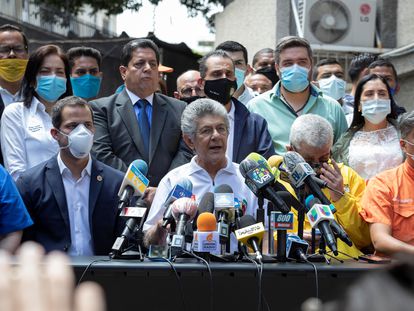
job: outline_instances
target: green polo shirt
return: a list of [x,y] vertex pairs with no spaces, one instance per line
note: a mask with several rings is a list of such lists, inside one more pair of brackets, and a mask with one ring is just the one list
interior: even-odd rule
[[[286,151],[286,147],[289,143],[290,128],[292,124],[298,116],[290,106],[285,102],[280,93],[280,82],[278,82],[273,89],[258,96],[249,101],[247,107],[250,111],[260,115],[268,122],[268,129],[272,137],[276,153],[283,155]],[[346,119],[343,111],[339,103],[333,99],[327,96],[323,96],[321,91],[311,84],[310,92],[310,96],[301,114],[316,114],[323,117],[329,121],[333,128],[334,132],[334,143],[348,128]]]

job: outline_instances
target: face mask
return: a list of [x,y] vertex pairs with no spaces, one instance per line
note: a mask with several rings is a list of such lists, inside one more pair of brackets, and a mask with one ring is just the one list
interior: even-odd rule
[[[412,158],[413,161],[414,159],[414,155],[407,152],[405,152],[406,154]],[[403,141],[412,146],[414,146],[414,143],[412,143],[404,139]]]
[[237,88],[239,88],[243,85],[245,77],[245,71],[242,70],[238,68],[235,68],[235,73],[237,84]]
[[391,88],[390,86],[390,90],[391,96],[394,96],[396,91],[396,88]]
[[79,124],[76,128],[71,131],[70,134],[66,134],[60,131],[59,132],[67,137],[68,137],[68,146],[60,147],[61,149],[68,148],[72,155],[77,158],[80,159],[84,158],[89,155],[91,149],[93,144],[93,137],[94,137],[93,133],[84,126],[84,124]]
[[279,78],[275,69],[274,66],[266,66],[268,67],[261,68],[257,70],[256,69],[256,73],[262,74],[265,76],[272,82],[272,86],[274,86],[279,80]]
[[42,98],[49,102],[54,102],[58,100],[66,91],[66,79],[61,77],[57,77],[56,75],[49,75],[45,76],[37,76],[37,85],[35,89],[36,93]]
[[73,90],[74,95],[85,99],[95,98],[97,96],[100,89],[101,82],[102,78],[100,77],[96,77],[92,75],[88,74],[78,77],[72,77],[70,78]]
[[390,99],[371,99],[373,100],[368,100],[361,103],[362,116],[366,119],[371,123],[374,124],[378,124],[382,122],[391,111],[391,104]]
[[197,95],[194,96],[187,97],[183,97],[179,99],[187,103],[187,105],[198,99],[203,98],[205,98]]
[[6,81],[9,82],[16,82],[22,79],[23,75],[24,75],[28,60],[26,59],[1,59],[0,62],[0,77]]
[[233,81],[226,78],[220,78],[222,79],[210,80],[205,80],[204,92],[208,98],[215,100],[219,102],[224,105],[228,103],[231,97],[237,88],[237,84],[235,80]]
[[294,93],[298,93],[304,91],[308,87],[309,83],[308,79],[309,69],[299,66],[295,64],[295,65],[289,67],[285,67],[281,69],[281,78],[283,87],[290,92]]
[[322,92],[327,95],[337,100],[341,99],[345,94],[346,82],[345,80],[338,78],[334,75],[332,74],[329,78],[321,79],[317,82],[319,82],[319,86]]

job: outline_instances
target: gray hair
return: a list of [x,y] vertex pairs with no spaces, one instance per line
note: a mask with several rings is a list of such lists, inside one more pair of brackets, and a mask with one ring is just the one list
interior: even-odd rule
[[306,114],[297,118],[292,124],[289,137],[291,146],[298,148],[304,143],[309,146],[317,148],[325,146],[329,143],[329,144],[333,145],[333,129],[330,123],[324,118],[318,115],[312,114]]
[[204,116],[209,115],[218,116],[223,118],[227,129],[229,129],[229,121],[228,117],[227,112],[223,105],[214,100],[206,98],[202,98],[196,100],[187,106],[184,110],[181,117],[181,129],[183,133],[190,136],[190,137],[194,138],[197,130],[198,124],[199,119],[203,118]]
[[411,132],[414,128],[414,111],[409,112],[405,113],[399,117],[399,129],[401,134],[401,138],[406,139]]
[[208,69],[206,63],[209,58],[214,57],[218,57],[230,59],[233,65],[233,71],[235,71],[235,66],[233,60],[227,52],[223,50],[216,50],[212,51],[203,56],[199,61],[199,70],[201,78],[205,79]]

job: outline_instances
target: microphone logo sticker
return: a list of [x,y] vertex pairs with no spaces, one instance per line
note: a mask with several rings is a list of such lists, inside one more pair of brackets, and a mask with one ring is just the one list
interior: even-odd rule
[[317,209],[311,209],[313,210],[309,211],[308,216],[311,222],[314,223],[318,218],[318,214],[316,210]]
[[207,235],[206,240],[206,241],[210,242],[213,241],[213,234],[211,233]]
[[254,181],[258,183],[259,184],[264,184],[268,181],[272,179],[272,177],[269,171],[264,167],[257,167],[248,173]]
[[330,216],[331,215],[331,211],[329,207],[330,206],[324,205],[318,205],[318,206],[320,213],[326,216]]

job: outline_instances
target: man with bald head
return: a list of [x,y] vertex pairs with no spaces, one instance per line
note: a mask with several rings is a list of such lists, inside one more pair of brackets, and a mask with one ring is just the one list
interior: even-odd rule
[[174,92],[174,98],[184,101],[188,104],[200,98],[205,97],[204,91],[199,82],[201,78],[199,71],[193,70],[189,70],[181,74],[177,79],[177,91]]

